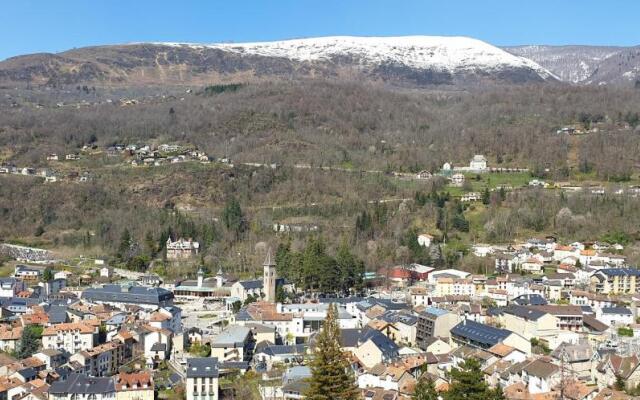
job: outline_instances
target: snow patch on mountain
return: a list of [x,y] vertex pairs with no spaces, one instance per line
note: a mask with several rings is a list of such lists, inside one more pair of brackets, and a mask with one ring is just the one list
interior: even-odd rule
[[254,43],[224,43],[204,45],[200,44],[160,43],[164,45],[181,46],[189,46],[193,48],[215,48],[240,54],[291,59],[297,61],[331,61],[344,57],[365,67],[386,64],[401,65],[417,69],[428,69],[454,73],[461,72],[498,72],[515,68],[533,70],[543,79],[558,79],[552,73],[529,59],[514,55],[480,40],[464,37],[418,36],[388,37],[366,37],[337,36]]

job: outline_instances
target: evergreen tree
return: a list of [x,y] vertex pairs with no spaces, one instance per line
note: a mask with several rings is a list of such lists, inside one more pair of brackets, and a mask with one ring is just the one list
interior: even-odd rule
[[44,282],[49,282],[53,280],[54,278],[54,276],[51,268],[49,267],[48,267],[43,271],[42,280]]
[[231,232],[232,232],[236,240],[238,240],[241,234],[245,229],[245,222],[242,210],[239,203],[235,197],[231,197],[226,203],[222,214],[222,218],[226,228]]
[[506,400],[501,386],[499,385],[497,385],[495,389],[492,390],[490,396],[489,394],[489,399],[492,400]]
[[438,400],[438,394],[436,391],[434,382],[429,378],[425,379],[420,379],[417,384],[413,395],[411,400]]
[[16,356],[18,359],[22,359],[30,357],[39,350],[41,342],[41,338],[43,330],[42,326],[34,325],[28,325],[24,327],[21,338],[19,342],[18,347],[16,352]]
[[501,201],[504,201],[506,198],[506,192],[504,186],[501,186],[499,190],[499,196]]
[[351,252],[348,244],[346,240],[343,240],[336,255],[336,263],[339,269],[340,275],[340,288],[342,292],[348,293],[350,289],[359,290],[362,284],[362,275],[364,272],[364,266]]
[[329,308],[324,325],[317,336],[316,346],[313,351],[313,357],[310,364],[312,375],[309,381],[309,388],[305,394],[309,400],[355,400],[360,397],[348,360],[339,343],[340,331],[337,320],[337,308],[332,304]]
[[147,232],[145,236],[145,249],[147,253],[148,253],[150,257],[154,257],[157,253],[157,246],[156,248],[157,243],[153,237],[153,236],[152,232],[148,231]]
[[291,242],[287,241],[286,243],[280,243],[276,251],[275,260],[277,267],[279,277],[280,276],[290,280],[294,280],[290,273],[291,271],[291,260],[292,256],[291,251]]
[[494,392],[486,382],[478,360],[474,358],[469,358],[461,364],[459,368],[453,368],[450,373],[451,381],[449,389],[444,395],[444,400],[485,400],[490,398]]
[[123,232],[121,237],[117,255],[120,260],[124,260],[128,255],[132,242],[132,238],[130,233],[128,229],[126,227]]
[[489,204],[491,199],[490,192],[488,187],[485,187],[484,191],[482,193],[482,202],[484,205],[488,205]]

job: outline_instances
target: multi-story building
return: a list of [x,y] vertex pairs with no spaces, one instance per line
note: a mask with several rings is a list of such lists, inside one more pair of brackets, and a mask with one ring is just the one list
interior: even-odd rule
[[635,293],[638,287],[637,282],[640,275],[640,270],[632,268],[606,268],[594,272],[590,279],[591,292],[606,294],[616,294]]
[[564,305],[544,305],[542,306],[530,306],[530,308],[550,314],[556,318],[557,328],[561,330],[578,331],[582,330],[583,324],[583,314],[580,306]]
[[191,257],[198,254],[199,250],[199,243],[190,239],[185,239],[181,238],[175,241],[172,241],[171,238],[167,238],[166,247],[167,259],[174,260],[190,258]]
[[15,266],[14,273],[14,278],[18,278],[23,280],[32,282],[38,280],[42,273],[42,270],[39,268],[32,267],[25,265],[19,265]]
[[218,388],[219,368],[218,359],[214,357],[205,357],[203,358],[191,358],[187,359],[186,374],[186,400],[218,400]]
[[536,338],[549,341],[559,333],[557,320],[554,316],[544,311],[535,309],[531,307],[527,306],[510,305],[503,310],[502,317],[503,326],[529,340]]
[[448,277],[443,277],[437,279],[435,287],[435,296],[457,295],[461,295],[470,296],[475,294],[475,285],[471,279],[466,279],[458,278],[456,279]]
[[45,328],[42,335],[42,340],[43,348],[48,349],[63,349],[72,354],[76,352],[93,348],[95,344],[98,331],[98,327],[93,325],[82,323],[63,323],[50,326]]
[[70,361],[75,361],[84,367],[83,372],[91,376],[110,376],[116,373],[119,367],[127,361],[125,358],[125,345],[118,340],[114,340],[97,346],[87,350],[80,351],[70,357]]
[[450,337],[450,329],[460,322],[460,316],[445,310],[433,307],[429,307],[419,314],[418,318],[416,334],[416,343],[420,348],[425,349],[427,345],[427,339],[433,337],[446,338]]

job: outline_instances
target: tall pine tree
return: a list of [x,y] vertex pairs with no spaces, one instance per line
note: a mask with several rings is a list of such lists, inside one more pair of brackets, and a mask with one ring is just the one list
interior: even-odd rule
[[309,400],[355,400],[360,397],[348,360],[339,343],[340,331],[337,320],[337,308],[332,304],[329,308],[324,325],[317,337],[316,345],[313,352],[313,358],[310,364],[312,375],[309,381],[309,388],[305,394]]
[[479,400],[494,399],[503,392],[497,392],[491,389],[484,379],[484,375],[481,369],[479,361],[474,358],[470,358],[461,364],[459,368],[453,368],[450,373],[451,381],[449,389],[443,396],[444,400]]
[[435,383],[429,378],[424,379],[420,379],[417,384],[413,395],[411,400],[438,400],[438,394],[435,388]]

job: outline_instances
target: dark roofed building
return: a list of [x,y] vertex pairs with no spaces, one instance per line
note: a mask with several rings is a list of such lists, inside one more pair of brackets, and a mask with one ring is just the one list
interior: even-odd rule
[[525,320],[533,321],[541,318],[547,314],[546,312],[540,310],[524,306],[513,305],[503,308],[503,313],[510,314],[521,318]]
[[187,359],[187,363],[186,374],[187,379],[192,378],[202,378],[209,377],[209,378],[216,377],[217,379],[219,372],[219,366],[218,359],[214,357],[202,357],[198,358],[191,358]]
[[203,399],[214,400],[218,400],[218,382],[220,365],[217,357],[202,357],[200,358],[191,358],[187,359],[186,372],[186,400]]
[[531,345],[529,341],[523,337],[511,331],[483,324],[470,320],[464,320],[451,329],[451,337],[454,342],[460,345],[467,345],[482,349],[488,349],[499,343],[503,343],[519,350],[527,354],[531,354]]
[[144,308],[152,308],[163,307],[172,305],[174,296],[172,292],[162,288],[131,285],[105,285],[98,288],[88,288],[82,294],[82,299],[95,303],[120,305],[127,304],[134,304]]
[[510,301],[517,305],[525,306],[532,305],[546,305],[548,304],[545,298],[539,294],[524,294],[526,295],[521,295]]
[[60,380],[52,383],[49,389],[49,398],[52,400],[59,400],[71,398],[76,395],[80,398],[91,395],[95,395],[96,400],[109,397],[114,398],[116,389],[114,380],[109,377],[90,377],[84,374],[76,373],[70,373],[65,380]]

